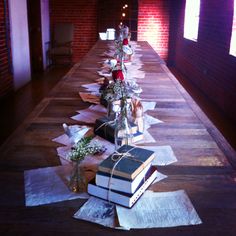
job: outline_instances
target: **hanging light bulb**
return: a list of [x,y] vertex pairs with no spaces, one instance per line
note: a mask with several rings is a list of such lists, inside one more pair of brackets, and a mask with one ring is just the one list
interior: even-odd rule
[[125,8],[128,8],[128,4],[125,4]]
[[125,17],[127,15],[124,13],[122,13],[122,16]]

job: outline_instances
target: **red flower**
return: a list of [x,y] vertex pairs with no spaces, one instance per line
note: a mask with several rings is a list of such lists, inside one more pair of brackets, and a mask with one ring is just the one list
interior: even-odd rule
[[123,45],[128,45],[128,39],[126,38],[124,39],[123,40]]
[[123,81],[124,80],[124,76],[122,70],[113,70],[112,73],[112,77],[114,81],[119,80]]

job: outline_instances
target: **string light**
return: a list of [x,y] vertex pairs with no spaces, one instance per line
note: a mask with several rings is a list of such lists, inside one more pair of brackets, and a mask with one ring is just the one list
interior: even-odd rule
[[128,7],[128,5],[126,3],[123,7],[123,9],[129,8]]
[[[121,10],[123,9],[123,11],[126,11],[126,8],[128,8],[128,4],[127,4],[123,5],[123,6]],[[122,14],[121,21],[123,17],[124,19],[126,15],[126,13],[124,12],[122,12]],[[121,25],[124,23],[120,22],[120,26]]]

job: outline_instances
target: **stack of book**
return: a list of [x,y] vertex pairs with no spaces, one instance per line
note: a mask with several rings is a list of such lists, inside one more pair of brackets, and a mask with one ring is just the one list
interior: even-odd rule
[[[115,129],[116,125],[114,120],[110,120],[106,117],[102,117],[98,119],[97,119],[95,123],[94,133],[107,140],[113,143],[115,142]],[[130,143],[134,143],[143,139],[143,133],[138,131],[138,126],[135,124],[131,122],[130,121],[130,126],[131,130],[130,131],[132,135],[130,142]],[[121,145],[125,143],[125,140],[121,141]],[[120,132],[122,132],[121,130]]]
[[98,170],[96,176],[88,185],[88,193],[103,199],[131,208],[133,205],[155,179],[157,174],[157,171],[155,167],[150,164],[154,158],[154,152],[146,149],[131,146],[127,145],[124,145],[118,149],[117,153],[112,154],[99,165]]

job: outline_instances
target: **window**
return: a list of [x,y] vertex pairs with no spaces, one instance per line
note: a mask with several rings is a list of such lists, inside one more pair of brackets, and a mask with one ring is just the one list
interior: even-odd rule
[[236,0],[234,0],[234,13],[233,17],[232,32],[231,36],[230,49],[230,55],[236,56]]
[[184,38],[195,41],[197,41],[198,35],[199,18],[200,6],[200,0],[186,0],[185,10],[184,29]]

